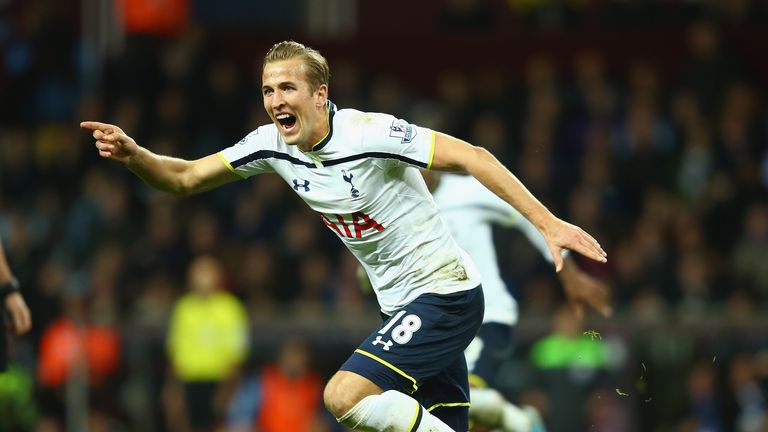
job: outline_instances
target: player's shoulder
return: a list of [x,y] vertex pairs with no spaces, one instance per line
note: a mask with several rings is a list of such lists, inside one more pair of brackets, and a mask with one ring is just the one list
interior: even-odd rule
[[338,112],[340,129],[343,129],[345,134],[359,137],[361,142],[374,142],[381,143],[390,141],[400,143],[410,143],[417,134],[417,129],[415,125],[409,124],[408,122],[390,114],[375,112],[367,112],[351,109],[343,109]]
[[220,303],[222,307],[224,307],[235,310],[239,310],[242,306],[242,302],[233,294],[229,292],[225,291],[218,291],[215,296],[216,302]]
[[392,121],[392,117],[381,113],[366,112],[355,109],[346,108],[338,110],[335,114],[333,121],[334,135],[343,136],[347,146],[354,151],[361,150],[365,147],[367,142],[376,141],[380,140],[387,136],[389,129],[389,125]]
[[372,112],[366,112],[355,109],[345,108],[337,111],[334,121],[343,127],[364,129],[382,127],[380,126],[390,124],[395,117],[388,114]]
[[280,136],[276,126],[271,123],[269,124],[261,125],[244,136],[236,145],[244,145],[259,148],[269,148],[273,149],[280,145]]

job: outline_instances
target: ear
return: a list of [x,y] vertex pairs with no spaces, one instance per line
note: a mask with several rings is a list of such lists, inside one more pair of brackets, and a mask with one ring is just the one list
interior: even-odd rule
[[315,93],[316,97],[316,104],[317,108],[323,108],[327,102],[328,96],[328,84],[321,84],[318,88]]

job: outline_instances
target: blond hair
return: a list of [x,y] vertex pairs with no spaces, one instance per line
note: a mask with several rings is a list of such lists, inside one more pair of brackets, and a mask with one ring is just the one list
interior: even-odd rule
[[263,63],[263,67],[272,62],[301,58],[306,66],[306,77],[313,91],[323,84],[328,85],[330,74],[329,67],[326,59],[316,50],[294,41],[283,41],[276,44],[266,53]]

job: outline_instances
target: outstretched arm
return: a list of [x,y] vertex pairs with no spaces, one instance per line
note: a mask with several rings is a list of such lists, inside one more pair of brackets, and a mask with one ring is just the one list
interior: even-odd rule
[[80,127],[91,131],[100,156],[122,163],[130,170],[148,184],[157,189],[180,195],[189,195],[209,190],[226,183],[241,179],[237,175],[230,171],[219,157],[214,154],[192,161],[158,155],[140,146],[117,126],[98,122],[87,121],[80,123]]
[[522,183],[488,151],[448,135],[436,132],[434,154],[431,166],[433,170],[466,172],[474,176],[487,188],[514,207],[524,216],[535,225],[545,238],[558,272],[563,268],[563,259],[561,254],[564,249],[573,250],[597,261],[606,262],[607,255],[595,239],[580,228],[556,217],[528,191]]

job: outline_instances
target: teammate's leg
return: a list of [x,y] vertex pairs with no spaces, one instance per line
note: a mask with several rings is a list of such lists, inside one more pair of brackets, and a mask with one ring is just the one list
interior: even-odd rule
[[512,326],[498,323],[484,323],[477,336],[469,346],[465,352],[470,371],[470,382],[471,406],[469,410],[470,417],[474,422],[491,429],[500,429],[504,432],[544,432],[545,428],[536,410],[530,407],[521,408],[508,401],[497,391],[489,386],[504,361],[509,358],[512,352]]
[[508,401],[497,391],[491,388],[482,388],[472,387],[470,391],[472,404],[470,410],[470,418],[482,425],[492,429],[500,428],[504,432],[543,432],[545,429],[537,411],[530,407],[522,408]]
[[364,431],[443,432],[455,431],[424,409],[416,400],[404,393],[394,390],[383,391],[383,389],[366,378],[349,371],[339,371],[331,379],[325,389],[324,398],[326,406],[339,422],[352,429]]

